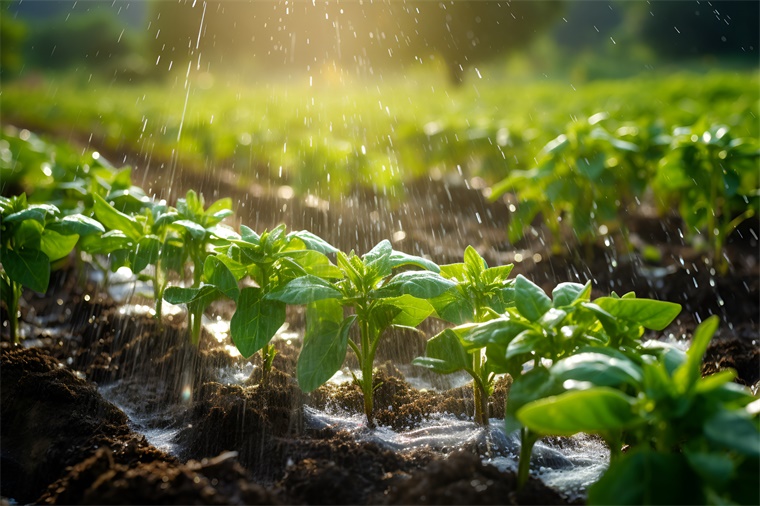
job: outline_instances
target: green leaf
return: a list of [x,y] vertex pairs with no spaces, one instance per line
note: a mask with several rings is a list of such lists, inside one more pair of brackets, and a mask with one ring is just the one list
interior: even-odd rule
[[343,273],[339,268],[332,264],[324,254],[315,250],[284,251],[283,255],[294,260],[306,273],[325,279],[338,279],[343,277]]
[[416,365],[430,369],[440,374],[448,374],[472,368],[472,357],[465,350],[456,334],[450,329],[446,329],[432,338],[427,342],[426,349],[426,356],[415,358],[412,363]]
[[754,459],[760,458],[760,433],[756,424],[743,412],[738,410],[734,411],[722,410],[710,417],[704,424],[704,435],[711,442],[729,450]]
[[590,281],[583,285],[576,283],[571,283],[567,282],[558,284],[552,292],[553,307],[558,308],[564,307],[570,305],[578,300],[588,300],[591,290],[591,284]]
[[223,241],[229,241],[240,240],[240,236],[231,228],[222,224],[207,227],[205,231],[214,237]]
[[241,239],[246,242],[257,245],[261,244],[260,243],[260,236],[254,231],[245,225],[241,225],[240,228]]
[[472,246],[468,245],[464,253],[464,263],[469,279],[475,282],[481,279],[481,275],[488,267],[485,261]]
[[22,250],[18,251],[3,249],[2,264],[6,273],[11,280],[35,291],[41,293],[45,293],[48,287],[50,275],[50,259],[41,251],[36,249]]
[[237,301],[240,291],[235,277],[228,267],[218,258],[214,256],[208,256],[204,263],[204,276],[207,282],[217,288],[222,294],[231,299]]
[[308,249],[317,251],[323,254],[328,254],[335,253],[339,250],[320,237],[306,230],[302,230],[300,231],[295,231],[288,234],[288,237],[296,237],[302,241]]
[[93,194],[95,216],[104,227],[110,230],[119,230],[132,240],[137,241],[142,235],[142,228],[135,218],[122,213],[114,208],[101,197],[97,194]]
[[458,325],[473,321],[475,312],[475,308],[469,298],[465,297],[459,290],[450,289],[440,295],[429,300],[439,318]]
[[164,292],[164,299],[171,304],[186,304],[197,303],[201,301],[208,300],[209,303],[218,297],[222,293],[213,285],[207,284],[203,284],[199,287],[188,287],[168,286]]
[[205,214],[209,216],[213,216],[220,220],[232,214],[232,199],[228,197],[217,200],[213,203],[206,209]]
[[105,233],[105,228],[101,223],[89,217],[79,214],[72,214],[47,224],[45,229],[54,231],[64,235],[75,235],[83,236],[100,233]]
[[559,361],[551,367],[551,374],[561,381],[571,380],[589,382],[599,387],[619,387],[626,384],[637,388],[643,381],[643,373],[637,365],[629,360],[612,357],[606,354],[591,352],[582,352]]
[[433,312],[433,308],[428,301],[417,298],[410,295],[402,295],[398,297],[385,298],[380,302],[380,306],[392,307],[398,310],[392,320],[392,324],[410,327],[416,327],[423,321]]
[[312,303],[307,308],[307,327],[301,352],[298,359],[297,368],[297,378],[300,388],[305,392],[311,392],[329,380],[338,370],[344,361],[347,350],[350,329],[356,319],[356,315],[351,315],[343,320],[343,310],[340,301],[329,299]]
[[393,250],[391,244],[388,240],[383,240],[361,258],[367,270],[368,277],[372,279],[381,279],[390,275],[392,271],[390,259]]
[[25,220],[18,225],[13,232],[13,241],[15,250],[28,249],[40,249],[43,230],[43,225],[36,221],[32,220]]
[[702,322],[695,331],[692,338],[692,343],[689,349],[686,353],[686,362],[681,365],[676,371],[674,375],[674,380],[680,387],[682,392],[687,392],[694,386],[701,376],[701,363],[710,341],[712,337],[717,330],[719,323],[719,319],[715,314]]
[[133,254],[132,262],[131,262],[133,272],[138,273],[144,270],[149,265],[154,265],[158,261],[161,248],[161,244],[159,238],[154,235],[146,235],[139,240]]
[[410,265],[416,266],[433,272],[440,272],[440,267],[430,260],[417,256],[407,254],[393,249],[389,258],[391,268],[396,268],[401,266]]
[[525,331],[527,327],[524,323],[510,319],[504,318],[497,318],[483,323],[461,326],[453,329],[465,345],[478,348],[485,346],[489,343],[497,343],[506,347],[516,336]]
[[705,482],[716,488],[722,488],[729,483],[735,472],[735,463],[728,454],[715,452],[711,453],[683,452],[692,470]]
[[586,158],[581,158],[576,161],[576,166],[579,173],[587,179],[593,182],[597,182],[604,171],[606,156],[604,152],[598,153],[590,159]]
[[191,189],[186,194],[185,199],[178,199],[177,208],[179,212],[187,217],[194,216],[201,216],[204,212],[203,205],[203,197],[198,195],[195,191]]
[[428,299],[439,296],[447,290],[455,286],[455,283],[442,277],[437,273],[429,271],[407,271],[398,274],[391,279],[388,283],[381,288],[375,291],[375,296],[378,298],[394,297],[402,295],[409,295],[423,299]]
[[506,357],[508,359],[514,358],[520,355],[536,353],[538,347],[546,338],[544,335],[534,330],[525,330],[515,337],[507,346]]
[[82,250],[92,254],[109,254],[115,251],[131,249],[132,244],[132,240],[125,235],[121,230],[111,230],[99,237],[92,235],[83,237],[80,246]]
[[599,481],[590,487],[588,499],[589,504],[607,504],[630,505],[655,504],[705,504],[705,498],[699,477],[693,473],[684,456],[680,454],[660,453],[645,449],[631,451],[623,455],[612,465]]
[[440,274],[445,278],[460,281],[458,282],[463,282],[467,280],[465,273],[465,267],[464,263],[456,263],[452,264],[447,264],[440,267]]
[[286,317],[286,305],[279,301],[263,299],[261,289],[254,287],[246,287],[241,290],[237,303],[236,310],[230,322],[230,331],[233,342],[243,357],[248,358],[261,349],[268,343],[285,321]]
[[190,234],[193,239],[200,241],[205,237],[206,233],[206,229],[201,225],[190,220],[185,219],[176,221],[172,224],[183,228]]
[[52,215],[56,215],[60,213],[59,209],[55,205],[49,204],[34,204],[27,207],[27,208],[11,214],[3,218],[3,222],[8,223],[14,223],[29,220],[33,220],[39,222],[40,224],[44,224],[48,214]]
[[499,266],[488,268],[482,273],[482,280],[486,283],[491,284],[502,283],[508,280],[509,275],[513,269],[513,265],[508,263],[507,265]]
[[530,281],[522,275],[518,275],[515,282],[515,304],[518,311],[521,315],[530,321],[535,322],[552,307],[552,302],[542,289]]
[[294,279],[278,289],[274,290],[266,295],[266,299],[276,300],[293,305],[307,304],[326,299],[338,299],[342,297],[342,293],[327,281],[312,275],[306,275]]
[[47,255],[51,262],[67,256],[75,247],[79,237],[78,235],[63,235],[48,229],[42,231],[41,237],[40,250]]
[[550,374],[548,370],[543,367],[536,367],[517,377],[514,381],[510,389],[505,416],[505,427],[507,432],[511,432],[522,427],[516,415],[522,407],[534,401],[560,393],[564,390],[561,384],[558,384]]
[[593,313],[602,325],[606,332],[611,335],[617,335],[620,331],[620,323],[617,318],[603,309],[595,303],[587,302],[582,302],[581,307]]
[[640,420],[633,408],[636,400],[614,389],[605,387],[598,387],[585,390],[576,390],[534,401],[521,408],[517,413],[517,418],[523,425],[540,434],[551,435],[570,436],[580,432],[593,433],[602,433],[621,430],[629,427]]
[[599,306],[612,315],[619,319],[639,325],[652,330],[662,330],[666,327],[677,317],[681,310],[681,306],[675,303],[650,299],[602,297],[593,301]]
[[240,280],[247,275],[247,271],[246,267],[229,256],[224,254],[220,254],[215,257],[218,258],[220,262],[224,263],[233,275],[236,280]]
[[511,243],[517,243],[523,236],[525,227],[531,223],[538,213],[540,209],[539,204],[533,201],[524,201],[519,204],[515,212],[511,213],[508,228],[508,238]]

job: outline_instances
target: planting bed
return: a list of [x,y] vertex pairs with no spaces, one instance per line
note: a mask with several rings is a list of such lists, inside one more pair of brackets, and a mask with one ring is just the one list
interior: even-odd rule
[[[136,296],[122,302],[71,265],[54,273],[47,295],[25,294],[22,329],[27,339],[13,347],[4,334],[2,354],[2,496],[16,501],[55,504],[143,503],[474,504],[559,504],[584,501],[583,486],[551,488],[534,476],[518,493],[514,468],[492,466],[520,452],[497,431],[461,424],[473,416],[473,394],[461,377],[440,377],[409,364],[425,351],[425,336],[395,329],[385,335],[387,353],[378,355],[375,400],[376,430],[364,427],[361,389],[351,383],[329,383],[306,395],[299,388],[294,375],[305,325],[303,308],[288,307],[287,327],[274,342],[278,351],[267,383],[260,383],[260,355],[245,359],[231,352],[229,338],[217,338],[212,324],[204,327],[198,348],[188,340],[184,313],[167,310],[161,327],[140,304],[151,304]],[[643,208],[626,219],[632,251],[615,235],[603,236],[591,247],[557,253],[543,243],[543,224],[536,220],[534,232],[514,245],[507,240],[508,201],[491,202],[465,181],[422,181],[405,186],[394,199],[359,189],[339,203],[294,196],[288,188],[237,188],[233,176],[218,172],[205,178],[179,172],[171,183],[174,196],[191,187],[211,199],[232,196],[237,218],[257,231],[285,222],[290,230],[307,229],[344,251],[366,252],[381,239],[392,239],[394,249],[428,257],[440,264],[459,262],[466,246],[472,244],[491,266],[515,263],[513,275],[522,274],[549,292],[560,282],[592,282],[595,297],[613,291],[680,303],[684,311],[666,330],[645,336],[686,345],[698,323],[715,313],[722,324],[707,351],[702,372],[709,373],[731,367],[738,372],[736,381],[757,391],[760,378],[758,328],[760,317],[759,222],[750,219],[730,236],[725,250],[731,266],[727,275],[712,274],[702,254],[678,239],[681,225],[676,218],[660,220]],[[565,454],[579,446],[605,452],[601,439],[549,438],[533,452],[534,471],[540,474],[576,466]],[[170,188],[164,177],[149,172],[133,174],[150,195]],[[489,403],[489,416],[502,419],[508,385],[500,380]],[[472,436],[456,441],[435,437],[435,423],[464,427]],[[231,319],[232,306],[216,302],[206,313],[212,323]],[[421,326],[428,338],[444,327],[434,320]],[[359,367],[350,351],[346,366]]]

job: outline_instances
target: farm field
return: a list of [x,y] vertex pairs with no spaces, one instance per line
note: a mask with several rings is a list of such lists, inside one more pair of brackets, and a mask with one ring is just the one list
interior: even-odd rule
[[177,74],[166,84],[131,85],[73,74],[28,78],[3,84],[0,156],[2,231],[2,496],[20,503],[404,504],[757,503],[760,466],[759,344],[760,78],[756,72],[716,71],[569,84],[565,81],[513,82],[487,74],[454,90],[422,72],[381,82],[331,82],[323,75],[303,84],[252,84],[203,73]]

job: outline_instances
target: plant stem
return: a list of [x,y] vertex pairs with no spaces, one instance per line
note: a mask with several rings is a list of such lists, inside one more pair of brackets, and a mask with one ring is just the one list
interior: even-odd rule
[[535,435],[526,427],[520,428],[521,434],[521,446],[518,464],[518,490],[522,489],[527,482],[530,475],[530,458],[532,453],[532,449],[537,439]]
[[202,311],[202,307],[200,310],[196,309],[189,311],[190,320],[191,328],[191,341],[194,346],[198,347],[201,335],[201,326],[203,310]]
[[373,428],[375,427],[373,416],[373,363],[374,355],[372,352],[372,341],[370,333],[370,324],[368,319],[368,315],[361,312],[359,315],[360,320],[361,346],[363,354],[361,365],[362,375],[361,386],[364,398],[364,411],[367,418],[368,427]]
[[9,318],[9,326],[10,336],[13,344],[19,344],[19,334],[18,336],[19,324],[18,316],[19,310],[19,304],[23,290],[22,285],[11,280],[9,280],[11,289],[11,300],[8,308]]
[[200,286],[202,277],[203,269],[203,262],[198,258],[194,258],[193,281],[193,287],[196,288]]
[[155,318],[159,324],[160,328],[162,328],[162,324],[163,294],[166,288],[165,276],[160,273],[158,264],[156,267],[156,272],[153,281],[155,308]]
[[476,424],[485,426],[489,425],[488,410],[488,394],[482,381],[481,375],[482,365],[482,360],[480,350],[476,350],[473,354],[473,376],[481,380],[481,381],[473,381],[474,409],[474,420]]
[[[474,379],[473,384],[474,414],[474,420],[477,425],[489,426],[488,407],[488,401],[489,393],[487,387],[482,377],[482,357],[479,349],[473,353],[473,369],[472,374]],[[486,303],[481,298],[476,296],[473,301],[475,309],[474,322],[483,322],[487,320],[485,312]]]
[[266,386],[272,367],[273,360],[277,352],[273,344],[267,344],[261,349],[262,367],[262,373],[261,384]]

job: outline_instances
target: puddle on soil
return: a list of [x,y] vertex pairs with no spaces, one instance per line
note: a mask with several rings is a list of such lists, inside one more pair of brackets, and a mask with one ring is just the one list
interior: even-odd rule
[[[316,428],[344,429],[356,435],[357,439],[371,442],[395,451],[410,451],[423,448],[445,454],[462,447],[469,447],[477,450],[485,463],[489,463],[502,470],[517,470],[517,460],[520,450],[519,432],[505,433],[502,420],[492,419],[489,427],[481,427],[468,420],[462,420],[448,414],[432,417],[413,430],[397,432],[387,427],[379,427],[373,431],[367,429],[363,415],[340,416],[305,407],[306,423]],[[584,435],[579,435],[566,439],[562,449],[550,442],[539,442],[535,445],[531,459],[532,473],[542,479],[549,486],[556,489],[570,500],[585,499],[587,488],[601,477],[608,465],[609,451],[600,440]]]

